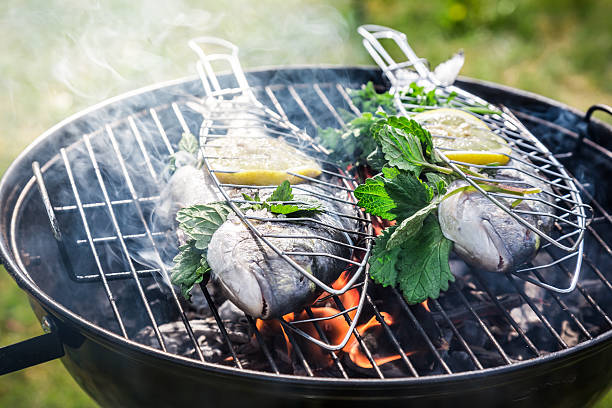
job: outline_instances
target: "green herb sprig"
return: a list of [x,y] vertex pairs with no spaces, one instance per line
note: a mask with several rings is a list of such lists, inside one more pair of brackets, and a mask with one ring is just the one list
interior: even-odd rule
[[260,209],[265,209],[274,214],[280,214],[290,216],[300,216],[315,213],[323,212],[323,207],[320,201],[313,197],[303,197],[299,200],[295,200],[290,183],[285,180],[278,186],[268,199],[262,202],[258,192],[253,196],[242,193],[243,198],[247,201],[247,205],[243,208]]

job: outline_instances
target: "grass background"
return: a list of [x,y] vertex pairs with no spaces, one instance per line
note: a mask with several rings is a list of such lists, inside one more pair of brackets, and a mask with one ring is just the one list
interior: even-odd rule
[[[362,49],[354,28],[364,23],[389,25],[406,33],[417,54],[436,64],[461,48],[465,51],[467,61],[461,74],[521,88],[556,99],[583,110],[595,103],[612,103],[612,2],[608,0],[433,0],[425,2],[385,1],[231,1],[227,2],[183,0],[161,2],[100,0],[96,2],[40,0],[4,0],[0,6],[0,36],[4,50],[0,55],[0,120],[3,125],[0,135],[0,175],[25,146],[46,129],[67,116],[110,96],[154,82],[194,73],[193,56],[186,46],[187,39],[200,35],[218,35],[241,45],[241,60],[246,67],[309,63],[370,64],[370,59]],[[0,378],[0,407],[87,407],[96,405],[78,387],[57,360]],[[40,334],[41,330],[30,309],[26,298],[4,270],[0,268],[0,347]],[[611,393],[597,404],[597,408],[612,407]]]

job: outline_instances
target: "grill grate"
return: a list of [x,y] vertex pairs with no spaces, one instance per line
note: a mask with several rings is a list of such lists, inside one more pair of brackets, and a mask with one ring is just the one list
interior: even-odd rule
[[[431,312],[425,313],[422,306],[407,306],[396,290],[369,285],[367,281],[351,286],[363,291],[363,318],[373,315],[382,326],[382,337],[390,342],[390,348],[400,356],[396,364],[402,365],[403,375],[418,377],[438,373],[448,374],[511,364],[521,359],[529,359],[569,347],[612,329],[609,303],[599,303],[612,294],[609,271],[600,269],[601,259],[591,259],[592,253],[610,259],[612,253],[604,237],[612,224],[609,212],[596,201],[590,201],[594,208],[594,223],[587,227],[586,240],[594,248],[584,253],[583,280],[576,285],[577,291],[568,295],[532,293],[524,283],[511,275],[490,275],[470,270],[437,300],[429,303]],[[134,340],[133,328],[127,327],[126,316],[117,305],[118,297],[112,285],[114,280],[127,278],[136,284],[141,312],[148,316],[161,350],[165,350],[164,337],[146,283],[151,281],[151,274],[163,271],[134,265],[126,270],[109,269],[103,249],[126,251],[132,241],[159,242],[164,236],[143,223],[140,231],[123,231],[120,217],[110,228],[88,229],[93,212],[102,210],[121,215],[128,206],[148,206],[160,198],[132,180],[133,188],[124,197],[115,197],[103,171],[92,171],[97,176],[91,181],[108,190],[106,195],[80,197],[82,186],[71,175],[71,170],[84,164],[77,158],[86,152],[86,165],[95,170],[99,147],[115,140],[120,148],[127,137],[136,140],[137,153],[150,159],[142,161],[149,171],[161,172],[155,158],[162,154],[151,146],[162,146],[164,157],[173,153],[181,131],[195,132],[201,121],[193,108],[194,98],[186,97],[175,103],[149,107],[82,137],[79,141],[62,149],[56,158],[40,166],[34,162],[33,170],[44,200],[52,206],[51,216],[57,231],[56,237],[63,245],[70,263],[72,248],[88,248],[97,266],[97,274],[73,275],[75,280],[103,285],[116,323],[115,333]],[[338,111],[340,107],[354,111],[344,87],[358,87],[360,84],[323,82],[312,84],[275,85],[253,88],[258,98],[284,118],[312,128],[325,124],[343,125]],[[286,331],[298,366],[297,372],[307,376],[327,375],[353,379],[357,374],[338,353],[329,352],[333,370],[322,371],[315,368],[316,363],[290,331]],[[220,315],[213,295],[202,285],[204,297],[217,324],[219,332],[228,349],[229,363],[238,368],[244,368],[245,364]],[[278,352],[258,329],[254,320],[246,317],[267,366],[262,369],[279,375],[286,372],[278,358]],[[366,375],[385,379],[392,374],[375,360],[376,351],[357,330],[353,329],[359,347],[373,368]],[[552,307],[560,308],[581,336],[571,344],[564,340],[557,323],[549,320]],[[388,324],[382,313],[395,308],[402,325],[414,329],[415,342],[422,343],[421,355],[413,353],[411,342],[397,333],[397,324]],[[451,331],[455,349],[467,353],[467,365],[458,369],[447,352],[449,345],[439,342],[439,332]],[[543,328],[537,335],[525,329],[523,322],[514,315],[518,306],[531,311],[535,324]],[[199,348],[183,306],[173,293],[172,304],[179,314],[195,350]],[[572,275],[572,271],[560,263],[548,269],[535,272],[538,279]],[[498,326],[513,334],[526,352],[520,356],[493,328]],[[567,303],[582,298],[594,316],[578,316]],[[120,163],[128,161],[121,150],[113,148],[113,157],[119,165],[125,184],[130,176]],[[61,200],[48,194],[63,185],[71,187],[71,199]],[[82,226],[79,236],[63,233],[78,222]],[[315,116],[309,109],[317,104],[328,111]],[[475,342],[471,328],[483,335],[484,341]],[[315,326],[323,341],[324,331],[317,321]],[[589,188],[574,180],[584,195]],[[342,312],[338,296],[331,298]],[[433,362],[424,369],[421,358]],[[554,123],[542,124],[557,132]],[[195,359],[207,361],[199,351]],[[545,247],[544,252],[554,251],[552,247]],[[552,299],[553,304],[545,304],[546,299]],[[312,310],[307,308],[307,315],[312,317]],[[566,159],[573,154],[563,154]]]

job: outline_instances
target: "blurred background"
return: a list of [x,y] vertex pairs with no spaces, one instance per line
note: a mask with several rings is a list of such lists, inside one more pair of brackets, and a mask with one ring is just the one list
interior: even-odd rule
[[[357,26],[366,23],[387,25],[405,32],[417,55],[428,58],[433,65],[446,59],[459,49],[465,50],[466,62],[461,74],[520,88],[547,96],[583,110],[595,103],[612,103],[612,0],[434,0],[414,2],[397,0],[341,1],[213,1],[177,0],[164,2],[96,0],[3,0],[0,4],[0,35],[4,50],[0,55],[0,121],[4,124],[0,136],[0,176],[10,163],[35,137],[60,120],[108,97],[155,82],[194,74],[194,57],[185,44],[190,37],[215,34],[241,46],[241,61],[247,68],[275,65],[306,64],[372,64],[355,32]],[[95,405],[64,370],[59,360],[0,378],[0,407],[86,407]],[[0,347],[43,333],[24,295],[4,270],[0,269]],[[597,408],[612,407],[612,392],[598,404]]]

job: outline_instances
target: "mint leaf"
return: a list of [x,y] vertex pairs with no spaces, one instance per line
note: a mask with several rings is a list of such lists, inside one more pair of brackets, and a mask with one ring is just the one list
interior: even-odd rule
[[324,209],[320,201],[314,197],[306,196],[302,196],[295,200],[290,183],[284,180],[274,191],[269,198],[262,202],[258,193],[253,197],[243,193],[242,195],[245,200],[249,202],[242,206],[243,209],[254,209],[252,210],[266,209],[275,214],[279,214],[295,216],[302,215],[305,213],[318,212],[322,212]]
[[411,98],[410,104],[424,106],[423,108],[419,107],[411,107],[406,109],[415,112],[421,112],[425,111],[425,106],[458,107],[474,113],[489,114],[501,114],[500,110],[491,109],[486,105],[465,105],[460,101],[453,105],[451,102],[458,96],[456,92],[452,92],[447,96],[436,94],[435,89],[425,92],[424,87],[419,86],[414,82],[410,84],[410,85],[408,90],[402,92],[402,98]]
[[318,134],[321,144],[330,151],[329,159],[336,162],[341,165],[349,165],[347,164],[361,165],[366,164],[368,156],[377,149],[377,143],[373,136],[373,128],[379,121],[383,120],[380,115],[374,115],[370,113],[365,113],[360,117],[356,117],[346,124],[345,128],[341,129],[330,128],[324,129],[319,129]]
[[369,271],[370,275],[374,281],[384,286],[391,286],[393,287],[397,285],[397,276],[398,272],[396,268],[396,264],[401,248],[395,248],[391,249],[387,248],[389,240],[396,227],[391,227],[384,230],[381,235],[376,238],[369,261],[370,268]]
[[421,143],[417,136],[405,133],[404,131],[386,124],[375,134],[381,145],[382,150],[389,166],[397,167],[402,170],[406,170],[411,172],[418,176],[423,166],[426,165],[426,160],[423,154]]
[[220,227],[222,223],[226,221],[228,215],[232,210],[226,203],[218,202],[203,205],[196,205],[180,209],[177,213],[176,219],[179,223],[179,227],[190,239],[194,240],[194,247],[200,250],[205,250],[214,232]]
[[175,264],[171,271],[171,275],[170,279],[173,284],[179,287],[184,298],[189,300],[191,296],[190,293],[195,285],[203,281],[204,275],[211,270],[206,260],[204,251],[196,248],[194,239],[179,247],[179,253],[175,256],[173,260]]
[[196,154],[199,148],[199,144],[198,140],[194,135],[189,132],[184,132],[180,141],[178,145],[179,150],[181,150],[192,154]]
[[424,175],[427,180],[427,184],[436,191],[436,195],[442,195],[445,193],[448,186],[452,181],[452,177],[445,175],[441,175],[443,174],[429,172]]
[[377,111],[379,107],[389,114],[395,114],[396,110],[394,104],[394,96],[387,92],[381,93],[380,94],[375,91],[373,83],[370,81],[359,90],[348,90],[349,94],[354,105],[362,112],[369,112],[373,113]]
[[430,204],[417,211],[409,217],[405,219],[396,227],[391,236],[390,236],[386,245],[388,250],[399,247],[400,245],[416,236],[422,229],[424,221],[429,214],[437,208],[439,201],[432,201]]
[[408,304],[414,304],[422,302],[428,298],[437,298],[441,290],[447,290],[450,282],[455,280],[450,271],[448,259],[452,243],[442,235],[436,215],[430,214],[425,219],[423,225],[418,234],[403,242],[399,246],[390,248],[389,241],[397,230],[397,226],[388,228],[381,235],[376,238],[369,261],[370,269],[370,275],[374,281],[384,286],[398,286]]
[[202,282],[204,274],[211,271],[206,259],[207,246],[213,234],[226,220],[231,209],[227,204],[219,202],[202,205],[197,205],[183,208],[177,212],[176,218],[179,223],[179,228],[190,238],[185,245],[179,246],[179,252],[175,257],[170,279],[172,283],[180,287],[182,295],[189,301],[190,293],[195,284]]
[[396,177],[396,176],[400,174],[400,172],[397,168],[391,167],[383,167],[381,171],[386,179],[392,179]]
[[266,201],[289,201],[293,200],[292,188],[289,182],[285,180],[276,188],[272,194]]
[[269,207],[270,212],[277,214],[292,215],[300,215],[307,211],[308,213],[315,212],[321,212],[324,210],[322,205],[320,201],[315,198],[311,197],[302,197],[299,202],[292,203],[288,204],[271,204]]
[[386,167],[387,162],[381,149],[378,147],[367,156],[366,161],[367,165],[373,169],[373,170],[378,172],[382,170],[385,165]]
[[406,172],[398,174],[395,178],[384,182],[384,188],[389,198],[395,205],[388,210],[397,217],[401,219],[407,218],[411,216],[419,210],[428,205],[432,199],[434,195],[433,189],[416,177]]
[[372,178],[366,179],[364,184],[359,185],[354,191],[354,195],[358,200],[358,205],[363,208],[369,213],[376,216],[390,220],[394,219],[397,216],[389,211],[397,207],[393,199],[391,199],[385,188],[385,179],[379,175]]
[[441,230],[437,218],[431,213],[425,220],[422,228],[418,236],[403,243],[400,248],[400,255],[395,267],[398,271],[397,280],[405,300],[410,304],[422,303],[427,298],[437,299],[441,290],[447,290],[450,282],[455,280],[450,271],[449,262],[449,255],[452,245],[451,241],[444,237]]
[[405,117],[389,116],[387,123],[391,126],[395,128],[400,129],[406,133],[417,137],[425,149],[426,155],[431,157],[433,149],[433,140],[431,134],[417,122],[415,120]]

